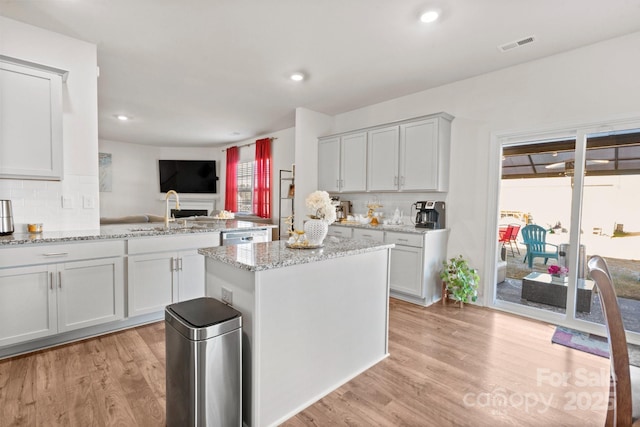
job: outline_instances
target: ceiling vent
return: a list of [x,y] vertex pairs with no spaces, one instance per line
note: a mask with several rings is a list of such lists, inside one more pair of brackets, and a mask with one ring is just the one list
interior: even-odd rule
[[498,48],[501,52],[505,52],[525,45],[533,43],[535,40],[535,36],[529,36],[522,39],[504,44],[500,46],[498,46]]

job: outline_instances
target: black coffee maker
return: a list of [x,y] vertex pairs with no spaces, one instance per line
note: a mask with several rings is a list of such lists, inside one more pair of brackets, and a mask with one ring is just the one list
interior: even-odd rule
[[416,227],[432,229],[443,229],[446,227],[445,222],[445,203],[440,201],[418,201],[413,204],[417,211],[415,222]]

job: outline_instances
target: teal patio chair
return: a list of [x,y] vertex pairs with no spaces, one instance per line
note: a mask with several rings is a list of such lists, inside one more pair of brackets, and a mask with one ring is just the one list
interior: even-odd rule
[[541,226],[530,224],[521,229],[521,235],[527,250],[523,262],[528,260],[528,265],[530,269],[533,268],[533,258],[544,258],[544,263],[546,264],[549,258],[558,259],[558,246],[550,243],[546,243],[546,230]]

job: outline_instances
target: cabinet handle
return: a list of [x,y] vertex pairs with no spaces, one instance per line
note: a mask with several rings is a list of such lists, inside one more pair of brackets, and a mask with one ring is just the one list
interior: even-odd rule
[[184,260],[182,258],[178,258],[178,270],[181,271],[182,271],[183,267],[182,261]]
[[58,272],[58,287],[61,288],[62,288],[62,277],[61,272]]
[[408,239],[399,239],[401,238],[397,239],[399,241],[408,242]]
[[57,257],[66,256],[69,254],[66,252],[55,252],[53,253],[46,253],[42,254],[43,256],[48,257]]
[[336,188],[338,188],[339,190],[340,186],[340,181],[338,178],[336,181]]
[[49,286],[52,291],[53,289],[53,283],[54,279],[53,274],[55,273],[51,272],[50,271],[49,278]]

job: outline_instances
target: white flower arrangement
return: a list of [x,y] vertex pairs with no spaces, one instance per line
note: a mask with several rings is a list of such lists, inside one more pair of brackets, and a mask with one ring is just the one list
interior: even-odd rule
[[330,224],[336,221],[336,213],[335,206],[331,200],[328,193],[325,191],[315,191],[305,198],[305,203],[311,218],[318,219],[322,219],[326,221]]

